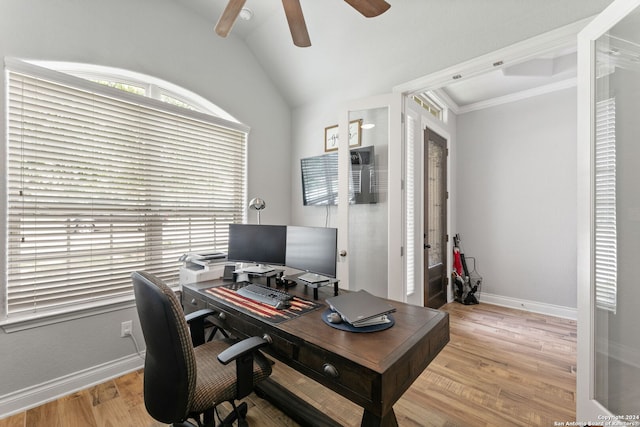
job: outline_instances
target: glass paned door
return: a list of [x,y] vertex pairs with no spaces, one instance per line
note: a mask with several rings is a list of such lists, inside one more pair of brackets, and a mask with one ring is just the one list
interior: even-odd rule
[[424,214],[425,218],[424,231],[425,280],[424,287],[424,306],[432,308],[439,308],[447,302],[447,249],[446,234],[447,226],[446,222],[447,208],[447,140],[427,127],[424,133],[425,148],[424,153],[425,180],[424,187]]
[[388,255],[388,161],[389,139],[389,107],[382,107],[350,112],[350,123],[360,123],[360,140],[350,148],[349,176],[351,192],[348,211],[349,235],[348,251],[351,255],[349,265],[349,282],[353,289],[365,289],[375,295],[387,297]]
[[637,331],[637,314],[640,310],[640,291],[636,267],[640,252],[640,192],[637,185],[640,179],[640,122],[637,115],[640,110],[640,0],[623,0],[614,2],[579,35],[578,168],[579,168],[578,269],[578,342],[577,415],[578,421],[598,420],[601,415],[640,416],[640,335]]
[[[402,204],[396,200],[401,200],[400,163],[402,152],[400,144],[393,144],[394,139],[399,141],[401,134],[399,107],[401,96],[385,95],[351,103],[345,111],[339,126],[339,173],[338,224],[339,254],[338,273],[341,287],[353,290],[364,289],[377,296],[401,299],[404,288],[404,280],[402,274],[402,257],[400,248],[402,240]],[[342,134],[348,134],[348,138],[342,138]]]

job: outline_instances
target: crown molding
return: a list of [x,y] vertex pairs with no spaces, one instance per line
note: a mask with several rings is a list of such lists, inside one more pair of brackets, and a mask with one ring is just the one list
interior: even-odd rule
[[577,43],[577,34],[593,19],[590,17],[517,43],[507,47],[436,72],[420,78],[395,86],[392,91],[408,94],[429,90],[434,90],[446,86],[453,81],[470,78],[494,70],[510,66],[545,54],[564,47],[575,47]]
[[574,77],[562,81],[549,84],[499,97],[494,98],[466,105],[461,107],[457,106],[457,111],[453,112],[458,115],[513,102],[525,99],[574,87],[577,85],[577,79]]

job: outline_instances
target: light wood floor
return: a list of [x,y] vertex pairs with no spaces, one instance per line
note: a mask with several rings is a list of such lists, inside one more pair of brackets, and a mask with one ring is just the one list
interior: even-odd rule
[[[450,313],[451,341],[395,405],[394,409],[400,427],[429,426],[553,426],[555,421],[575,421],[575,401],[576,325],[574,321],[483,304],[472,306],[451,303],[442,308]],[[145,411],[141,389],[143,372],[135,372],[1,420],[0,427],[56,427],[127,426],[154,427],[163,425],[152,420]],[[274,378],[345,426],[359,426],[362,409],[279,363],[272,374]],[[252,395],[248,398],[249,408],[248,420],[252,427],[298,426],[278,410],[259,397]]]

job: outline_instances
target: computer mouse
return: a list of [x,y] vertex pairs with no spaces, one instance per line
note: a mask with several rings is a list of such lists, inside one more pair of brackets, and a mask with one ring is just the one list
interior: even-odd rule
[[342,322],[342,318],[340,314],[336,312],[332,312],[327,315],[327,320],[331,323],[336,323],[334,324],[340,323]]

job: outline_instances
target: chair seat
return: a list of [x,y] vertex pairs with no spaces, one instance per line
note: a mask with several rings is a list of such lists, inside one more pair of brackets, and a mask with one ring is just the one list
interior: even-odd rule
[[[190,408],[194,412],[203,411],[225,401],[232,401],[236,395],[236,363],[231,363],[224,365],[217,360],[217,355],[231,345],[234,341],[226,340],[214,340],[194,348],[197,370],[196,385]],[[264,380],[271,374],[271,362],[260,353],[255,353],[254,358],[254,370],[253,377],[254,383]]]

